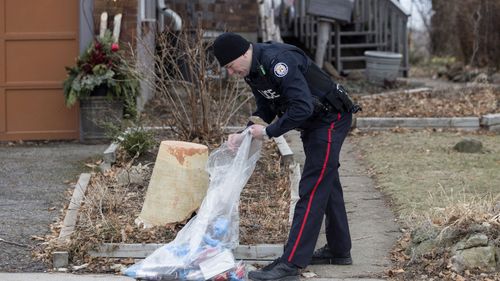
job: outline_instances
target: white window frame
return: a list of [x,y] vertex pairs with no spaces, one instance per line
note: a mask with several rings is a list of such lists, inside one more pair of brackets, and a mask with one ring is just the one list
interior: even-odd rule
[[141,0],[140,3],[140,21],[143,22],[156,22],[156,0]]

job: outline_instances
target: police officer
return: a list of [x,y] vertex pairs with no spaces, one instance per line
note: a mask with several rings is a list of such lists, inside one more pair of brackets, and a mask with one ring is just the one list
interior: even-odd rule
[[[311,263],[342,264],[352,264],[350,252],[351,242],[342,189],[338,173],[340,149],[351,125],[352,115],[360,108],[354,104],[341,86],[335,83],[299,49],[291,45],[276,43],[258,43],[252,44],[242,37],[233,33],[224,33],[214,40],[213,51],[221,66],[225,67],[229,75],[244,78],[252,90],[256,101],[257,108],[253,115],[260,117],[270,125],[266,126],[249,123],[251,133],[255,139],[265,139],[279,136],[294,128],[300,130],[306,158],[299,187],[300,198],[296,205],[293,220],[288,239],[281,257],[259,271],[249,272],[249,278],[253,280],[298,280],[299,270]],[[327,244],[313,253],[324,215],[326,215],[326,228]],[[243,138],[243,134],[230,134],[228,142],[229,147],[238,148]]]

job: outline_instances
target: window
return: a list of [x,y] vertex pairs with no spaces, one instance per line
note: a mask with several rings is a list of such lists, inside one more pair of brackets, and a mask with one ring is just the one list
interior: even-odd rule
[[144,22],[156,22],[156,0],[141,0],[140,3],[140,9],[141,21]]

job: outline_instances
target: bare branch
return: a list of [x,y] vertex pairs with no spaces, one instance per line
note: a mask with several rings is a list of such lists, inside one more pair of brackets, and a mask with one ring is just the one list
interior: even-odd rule
[[212,139],[222,134],[222,126],[226,125],[244,103],[246,103],[251,99],[238,86],[236,81],[222,78],[222,72],[214,58],[208,51],[211,42],[203,37],[203,30],[199,28],[193,31],[184,30],[178,33],[169,32],[161,34],[157,38],[157,48],[146,50],[149,56],[153,57],[154,65],[138,67],[138,74],[149,88],[154,92],[156,101],[160,101],[162,106],[168,114],[168,120],[162,120],[161,124],[167,124],[178,132],[183,139],[190,141],[196,138],[203,139]]

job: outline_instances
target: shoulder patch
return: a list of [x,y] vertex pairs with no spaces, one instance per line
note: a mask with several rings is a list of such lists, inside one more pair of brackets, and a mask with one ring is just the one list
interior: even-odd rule
[[274,74],[278,77],[284,77],[288,72],[288,67],[285,63],[281,62],[278,62],[274,67]]

